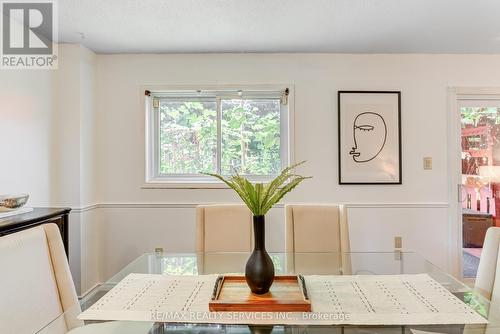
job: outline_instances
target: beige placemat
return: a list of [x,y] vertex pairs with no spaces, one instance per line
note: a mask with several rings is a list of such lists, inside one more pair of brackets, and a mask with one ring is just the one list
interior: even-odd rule
[[197,323],[266,324],[331,325],[420,325],[443,324],[477,324],[488,323],[485,319],[426,274],[410,275],[385,275],[327,276],[320,275],[304,276],[313,312],[308,313],[270,312],[208,312],[208,303],[211,297],[217,275],[185,276],[174,276],[139,274],[130,274],[90,308],[78,317],[83,320],[116,320]]

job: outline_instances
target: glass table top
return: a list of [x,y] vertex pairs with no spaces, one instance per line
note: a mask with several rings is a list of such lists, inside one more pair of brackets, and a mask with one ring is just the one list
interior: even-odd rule
[[[76,318],[80,313],[90,307],[130,273],[173,275],[193,275],[231,273],[242,273],[250,253],[224,252],[206,253],[172,253],[144,254],[133,261],[81,300],[80,304],[68,310],[41,329],[38,333],[92,333],[105,334],[109,333],[152,334],[174,332],[211,333],[223,333],[287,332],[309,333],[313,331],[325,331],[331,333],[345,333],[344,328],[350,333],[397,333],[420,334],[417,330],[438,333],[450,333],[485,334],[500,333],[500,306],[490,302],[456,279],[415,253],[399,252],[362,252],[340,253],[332,252],[312,253],[270,253],[275,265],[276,275],[292,274],[315,275],[385,275],[426,273],[453,294],[470,306],[489,321],[488,325],[379,326],[373,328],[365,326],[259,326],[199,324],[182,324],[114,321],[110,322],[81,321]],[[66,330],[66,324],[71,330]]]

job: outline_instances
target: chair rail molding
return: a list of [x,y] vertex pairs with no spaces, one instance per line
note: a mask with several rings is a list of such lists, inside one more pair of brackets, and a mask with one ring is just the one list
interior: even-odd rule
[[[72,207],[72,213],[81,213],[97,209],[136,209],[159,208],[187,209],[194,208],[199,205],[204,204],[215,204],[221,202],[200,202],[196,203],[192,202],[159,203],[151,202],[148,203],[144,202],[130,202],[126,203],[99,203],[78,207]],[[402,203],[392,202],[376,203],[364,202],[354,203],[342,203],[348,208],[392,208],[396,209],[403,208],[448,208],[450,203],[444,202],[406,202]],[[272,208],[284,208],[285,203],[279,203]],[[330,203],[314,203],[319,205]]]
[[71,210],[70,214],[78,214],[93,210],[98,208],[99,206],[99,204],[88,204],[90,205],[86,205],[78,207],[71,207],[72,211]]

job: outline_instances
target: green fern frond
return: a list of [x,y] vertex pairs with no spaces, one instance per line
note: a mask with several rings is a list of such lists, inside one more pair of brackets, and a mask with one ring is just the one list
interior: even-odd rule
[[302,181],[312,177],[305,177],[291,172],[298,166],[306,162],[302,161],[284,169],[275,179],[268,183],[257,183],[253,184],[243,176],[239,175],[237,171],[227,179],[220,175],[213,173],[203,173],[203,174],[215,177],[223,182],[234,190],[255,216],[259,216],[264,215],[289,192],[299,185]]

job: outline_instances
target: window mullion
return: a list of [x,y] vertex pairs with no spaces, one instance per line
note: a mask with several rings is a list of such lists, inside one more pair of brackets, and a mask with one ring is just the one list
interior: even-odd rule
[[221,175],[222,165],[221,167],[222,161],[222,151],[221,153],[222,147],[222,121],[221,98],[217,96],[216,100],[217,108],[216,116],[217,120],[216,119],[217,127],[217,138],[216,159],[216,172]]

